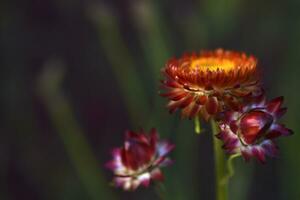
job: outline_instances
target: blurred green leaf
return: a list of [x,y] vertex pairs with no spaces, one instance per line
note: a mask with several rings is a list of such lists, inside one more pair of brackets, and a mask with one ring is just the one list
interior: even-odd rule
[[100,43],[109,62],[118,83],[126,104],[127,109],[133,125],[137,127],[145,122],[145,118],[149,112],[149,100],[147,99],[145,90],[143,87],[143,81],[137,72],[135,68],[136,64],[131,54],[130,49],[126,45],[123,40],[116,17],[113,14],[109,7],[102,5],[95,5],[87,10],[87,13],[89,17],[95,25],[98,30],[99,37]]
[[38,92],[43,99],[50,116],[51,120],[58,132],[65,146],[65,148],[74,166],[83,185],[90,196],[94,200],[99,200],[104,196],[108,199],[113,200],[114,196],[109,189],[108,184],[101,173],[99,164],[94,156],[92,151],[81,129],[74,118],[74,114],[71,107],[61,91],[61,85],[64,74],[63,65],[58,61],[52,60],[47,63],[38,81]]

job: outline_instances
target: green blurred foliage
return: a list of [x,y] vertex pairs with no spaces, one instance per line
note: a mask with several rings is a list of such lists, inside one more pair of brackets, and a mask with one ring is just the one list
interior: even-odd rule
[[112,175],[104,168],[104,164],[110,157],[109,152],[112,147],[121,145],[124,129],[137,130],[142,127],[148,130],[152,127],[156,127],[164,138],[168,138],[176,144],[176,149],[172,154],[176,164],[164,170],[166,175],[165,188],[167,192],[166,199],[214,199],[214,172],[212,148],[212,138],[207,124],[202,123],[203,134],[195,135],[192,121],[180,119],[179,114],[169,115],[165,108],[166,100],[158,96],[160,74],[160,70],[169,58],[188,52],[222,47],[230,49],[246,51],[258,57],[263,73],[264,84],[269,98],[285,95],[285,104],[289,110],[283,121],[296,134],[289,138],[282,138],[279,143],[281,151],[279,158],[270,160],[263,166],[253,162],[247,164],[241,159],[235,159],[236,173],[230,184],[230,199],[298,199],[300,195],[300,157],[296,154],[299,150],[300,111],[298,98],[299,74],[300,15],[298,10],[300,3],[294,0],[281,1],[235,0],[170,1],[148,0],[125,1],[67,0],[23,1],[9,0],[0,2],[0,15],[1,87],[2,122],[0,128],[1,134],[0,155],[0,198],[9,200],[18,199],[158,199],[154,188],[141,189],[133,193],[126,193],[108,186]]

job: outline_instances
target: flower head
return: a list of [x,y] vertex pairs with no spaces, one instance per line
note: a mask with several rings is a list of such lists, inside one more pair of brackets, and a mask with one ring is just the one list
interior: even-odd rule
[[277,155],[278,148],[274,142],[275,139],[281,136],[287,136],[292,134],[292,131],[283,125],[278,123],[278,119],[284,115],[287,109],[281,107],[283,101],[283,97],[279,97],[267,102],[265,100],[265,96],[261,95],[242,107],[240,111],[226,111],[223,116],[223,121],[220,122],[220,126],[221,132],[216,136],[224,142],[223,148],[230,154],[241,153],[245,160],[248,161],[252,157],[256,157],[260,162],[265,163],[265,155],[273,157]]
[[171,164],[171,160],[165,156],[175,147],[168,142],[159,140],[157,132],[155,129],[152,129],[149,136],[143,133],[136,133],[128,130],[125,134],[125,138],[124,147],[116,148],[112,151],[113,159],[107,163],[107,167],[113,171],[115,176],[113,181],[116,187],[121,187],[125,190],[134,190],[140,185],[147,187],[150,183],[150,179],[161,181],[163,180],[163,175],[159,167],[166,166]]
[[162,86],[166,89],[166,93],[161,94],[162,96],[167,97],[170,101],[167,106],[171,113],[178,109],[182,109],[182,116],[192,118],[198,114],[202,115],[206,120],[217,113],[224,110],[225,107],[233,108],[237,108],[244,97],[252,93],[257,93],[260,89],[258,82],[258,75],[256,66],[257,62],[256,58],[252,56],[247,56],[243,53],[231,51],[227,51],[220,49],[213,51],[202,51],[199,56],[198,54],[185,55],[181,58],[177,59],[174,58],[168,61],[163,71],[166,78],[163,82]]

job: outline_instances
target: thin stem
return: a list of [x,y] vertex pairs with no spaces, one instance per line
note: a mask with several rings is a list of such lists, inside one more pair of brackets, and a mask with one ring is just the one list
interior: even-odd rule
[[228,182],[222,183],[222,179],[226,176],[225,165],[225,156],[222,150],[221,145],[221,141],[216,138],[215,135],[217,134],[218,130],[218,128],[216,122],[213,120],[211,120],[211,125],[213,136],[214,151],[215,165],[215,184],[216,200],[227,200],[228,198]]
[[197,115],[194,120],[195,124],[195,130],[196,134],[200,134],[201,132],[201,126],[199,116]]
[[228,184],[229,180],[234,174],[235,173],[234,170],[233,160],[238,157],[242,155],[238,153],[236,154],[234,154],[229,157],[227,161],[227,169],[228,171],[226,176],[222,179],[221,183],[224,184]]

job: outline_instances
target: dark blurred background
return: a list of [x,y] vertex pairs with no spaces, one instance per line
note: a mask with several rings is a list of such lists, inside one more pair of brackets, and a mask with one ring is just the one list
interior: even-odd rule
[[181,56],[183,52],[199,51],[201,49],[213,49],[221,47],[250,53],[258,57],[263,73],[264,85],[270,98],[285,95],[285,105],[290,109],[282,121],[296,133],[292,137],[279,140],[280,154],[279,159],[269,159],[266,165],[261,165],[256,162],[245,164],[242,159],[235,160],[236,174],[230,184],[230,199],[236,200],[245,199],[277,199],[300,199],[300,160],[299,125],[300,113],[299,104],[300,62],[300,1],[294,0],[279,1],[269,0],[203,0],[199,1],[135,0],[115,0],[111,1],[89,0],[1,0],[0,5],[0,70],[1,103],[0,150],[0,198],[7,200],[29,199],[34,200],[102,199],[109,200],[122,199],[145,200],[158,199],[153,187],[125,193],[108,185],[113,175],[103,165],[111,158],[109,153],[112,147],[122,145],[123,134],[126,129],[137,130],[142,127],[148,130],[152,127],[156,127],[164,138],[170,138],[177,146],[172,155],[176,162],[173,166],[165,169],[167,198],[177,200],[214,199],[214,182],[211,137],[208,127],[203,125],[203,134],[197,136],[193,130],[193,121],[186,120],[181,121],[178,113],[170,116],[165,108],[166,100],[157,95],[161,78],[160,71],[167,59],[173,56]]

